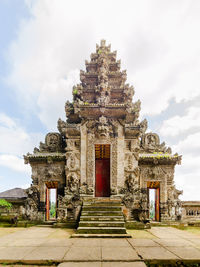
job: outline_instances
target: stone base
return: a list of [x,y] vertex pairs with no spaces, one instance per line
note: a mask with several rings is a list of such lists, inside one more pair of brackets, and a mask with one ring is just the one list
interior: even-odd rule
[[78,225],[77,222],[73,221],[68,221],[70,222],[61,222],[63,223],[59,222],[55,223],[53,226],[53,228],[65,228],[72,229],[76,229]]
[[74,234],[70,237],[73,238],[132,238],[132,236],[128,234]]
[[126,229],[134,229],[138,230],[145,229],[151,229],[151,225],[150,223],[146,223],[146,224],[142,222],[132,221],[127,221],[125,224]]

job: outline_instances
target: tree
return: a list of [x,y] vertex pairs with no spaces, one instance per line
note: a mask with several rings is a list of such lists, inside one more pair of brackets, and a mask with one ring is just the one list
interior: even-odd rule
[[0,209],[2,207],[8,209],[6,210],[10,210],[12,206],[12,204],[4,199],[0,199]]

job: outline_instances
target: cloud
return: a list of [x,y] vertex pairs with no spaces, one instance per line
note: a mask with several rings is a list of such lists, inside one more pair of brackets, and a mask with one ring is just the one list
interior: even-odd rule
[[0,113],[0,137],[1,135],[0,142],[0,154],[10,154],[20,156],[28,152],[33,150],[34,146],[38,145],[40,139],[41,141],[42,139],[42,134],[38,133],[29,133],[20,125],[19,121],[15,119],[10,117],[3,113]]
[[200,178],[199,169],[200,156],[195,156],[197,157],[192,156],[184,155],[182,162],[182,165],[176,167],[175,178],[177,188],[183,190],[183,194],[181,197],[182,200],[199,200],[199,182]]
[[19,186],[19,188],[26,189],[30,187],[30,184],[26,183],[28,184],[23,184]]
[[176,136],[182,134],[187,131],[190,131],[190,134],[192,130],[200,130],[200,108],[198,107],[189,107],[186,115],[182,116],[177,115],[168,119],[163,122],[161,127],[160,129],[160,133],[164,136]]
[[[67,1],[63,0],[41,1],[26,1],[31,17],[21,22],[17,38],[9,48],[9,57],[11,68],[11,72],[6,81],[15,88],[21,104],[35,112],[48,129],[54,129],[56,117],[63,115],[65,101],[71,98],[72,85],[78,83],[79,79],[77,70],[84,67],[84,59],[89,58],[89,54],[95,50],[95,42],[99,42],[101,38],[107,38],[119,52],[119,57],[122,57],[122,67],[128,67],[128,79],[136,88],[135,100],[140,97],[142,101],[142,114],[157,114],[166,109],[169,104],[169,100],[173,97],[178,101],[199,95],[200,77],[199,73],[200,63],[198,59],[200,42],[197,34],[200,23],[200,19],[196,11],[200,6],[199,0],[192,3],[184,0],[180,6],[179,0],[165,4],[154,0],[132,1],[127,0],[125,4],[120,1],[103,1],[97,6],[95,2],[88,0],[84,1]],[[52,106],[54,116],[50,110],[50,105]]]
[[13,155],[0,155],[0,165],[6,167],[7,167],[18,172],[22,172],[24,173],[31,174],[31,170],[30,166],[24,164],[24,160],[23,159]]
[[[184,153],[182,154],[188,155],[194,159],[195,158],[199,155],[200,147],[200,141],[199,143],[200,137],[200,132],[199,132],[192,134],[188,135],[185,139],[179,142],[175,145],[173,147],[174,151],[178,151],[180,153]],[[192,164],[192,160],[191,158],[191,162]]]

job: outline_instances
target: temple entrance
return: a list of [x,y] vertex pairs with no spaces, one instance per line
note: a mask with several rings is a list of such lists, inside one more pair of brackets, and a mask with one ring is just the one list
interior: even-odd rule
[[106,145],[95,145],[95,197],[109,197],[110,195],[110,145],[108,144],[104,144]]
[[160,182],[147,182],[148,196],[149,215],[149,218],[154,221],[160,221]]
[[57,191],[58,183],[56,182],[46,182],[46,220],[56,220],[56,216],[57,200]]

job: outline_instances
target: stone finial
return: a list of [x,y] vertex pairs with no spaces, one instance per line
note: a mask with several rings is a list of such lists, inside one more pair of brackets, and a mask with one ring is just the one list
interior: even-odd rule
[[103,39],[100,41],[101,47],[105,47],[106,45],[106,40]]

